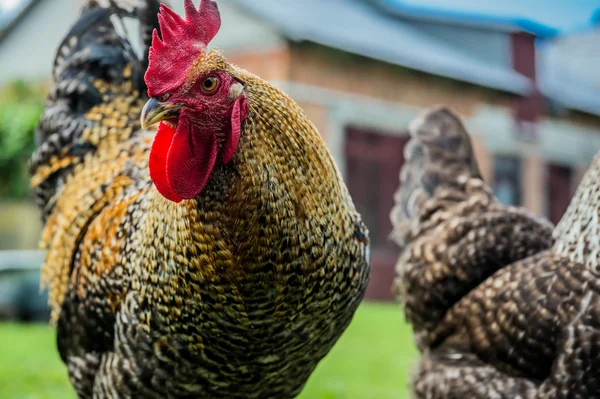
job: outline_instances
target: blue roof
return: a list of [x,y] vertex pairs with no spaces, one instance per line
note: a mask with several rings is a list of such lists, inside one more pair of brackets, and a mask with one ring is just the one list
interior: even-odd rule
[[600,16],[600,0],[508,0],[496,1],[462,0],[373,0],[390,12],[407,17],[422,18],[477,25],[482,27],[525,31],[540,37],[549,37],[591,27],[598,24],[598,20]]
[[517,94],[527,93],[533,87],[528,79],[509,68],[486,62],[426,34],[394,17],[382,12],[368,2],[356,0],[234,0],[247,11],[260,17],[290,39],[298,41],[306,40],[367,57],[453,79]]

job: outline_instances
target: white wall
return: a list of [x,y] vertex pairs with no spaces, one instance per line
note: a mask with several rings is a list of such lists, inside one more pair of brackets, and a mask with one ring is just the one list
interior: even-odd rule
[[564,77],[581,81],[590,84],[596,88],[600,88],[600,53],[598,45],[600,42],[600,29],[596,28],[569,35],[550,42],[543,47],[544,55],[550,67],[558,70]]
[[40,0],[0,43],[0,85],[14,79],[49,79],[51,75],[51,69],[57,47],[75,20],[78,14],[75,0]]
[[[0,43],[0,84],[19,78],[29,80],[45,80],[50,78],[52,65],[57,47],[70,28],[75,22],[79,14],[79,6],[83,0],[42,0],[33,7],[10,33]],[[223,49],[226,54],[228,50],[251,50],[278,45],[283,41],[271,27],[242,12],[234,6],[222,0],[219,3],[222,20],[222,28],[211,45]],[[177,12],[183,14],[183,0],[171,0],[170,3]]]

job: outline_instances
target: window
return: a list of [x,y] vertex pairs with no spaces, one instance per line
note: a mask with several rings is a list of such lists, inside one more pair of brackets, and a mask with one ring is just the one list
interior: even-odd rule
[[504,204],[517,206],[522,204],[521,178],[522,174],[522,163],[520,157],[500,155],[494,158],[494,178],[493,180],[494,192],[498,199]]

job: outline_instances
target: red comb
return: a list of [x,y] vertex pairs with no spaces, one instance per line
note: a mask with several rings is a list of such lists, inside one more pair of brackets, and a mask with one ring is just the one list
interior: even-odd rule
[[152,43],[149,53],[149,66],[145,78],[149,96],[158,96],[180,86],[185,81],[188,69],[204,50],[219,30],[221,22],[217,5],[214,0],[201,0],[198,11],[191,0],[185,0],[185,20],[165,5],[161,3],[158,17],[162,41],[156,29],[153,31]]

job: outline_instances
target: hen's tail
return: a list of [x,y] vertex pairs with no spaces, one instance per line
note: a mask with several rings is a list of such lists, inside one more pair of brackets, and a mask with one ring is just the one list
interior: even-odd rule
[[[457,116],[446,107],[438,107],[427,111],[419,118],[412,122],[409,128],[411,138],[405,148],[405,163],[400,172],[400,185],[394,196],[395,204],[391,212],[390,216],[394,230],[391,236],[401,248],[405,245],[410,224],[410,220],[420,214],[426,200],[432,197],[437,190],[447,188],[453,191],[463,185],[467,178],[481,178],[468,133]],[[448,194],[447,201],[461,201],[465,197],[454,198]]]
[[[58,48],[53,70],[54,84],[50,90],[42,117],[36,132],[36,149],[30,161],[30,171],[38,205],[48,214],[63,182],[70,172],[85,156],[98,150],[102,143],[126,139],[139,130],[139,108],[145,100],[146,90],[143,77],[147,63],[147,50],[136,52],[132,44],[139,40],[141,49],[149,48],[150,33],[157,25],[158,1],[112,0],[90,0],[83,6],[81,15]],[[139,20],[139,33],[127,31],[126,19]]]

